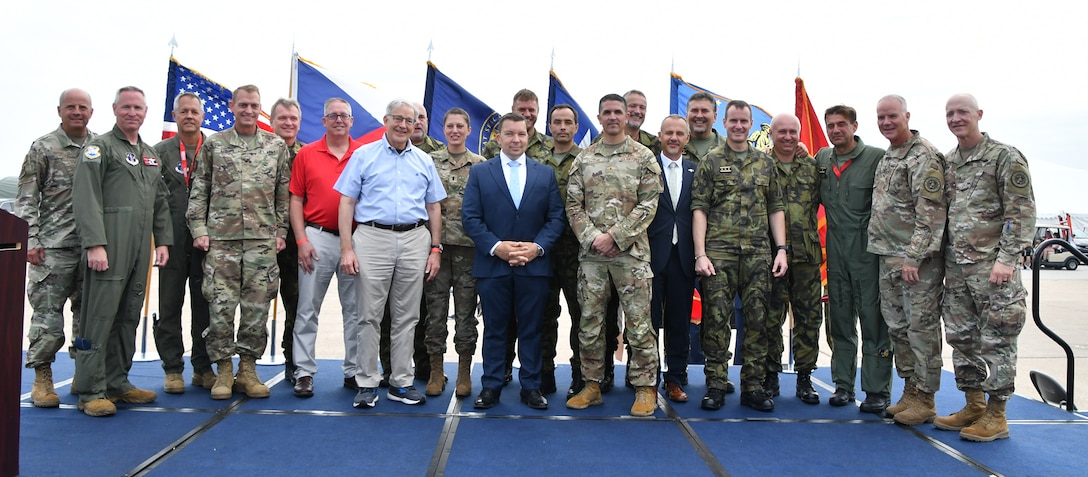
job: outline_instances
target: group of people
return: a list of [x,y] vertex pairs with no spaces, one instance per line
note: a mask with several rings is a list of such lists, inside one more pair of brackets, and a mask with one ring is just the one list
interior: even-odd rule
[[[21,171],[18,213],[31,223],[29,300],[34,308],[26,366],[37,370],[31,399],[37,407],[59,406],[50,366],[64,342],[62,306],[71,300],[78,408],[90,416],[113,415],[116,402],[148,403],[157,396],[128,382],[139,309],[146,293],[148,260],[160,267],[160,317],[154,328],[168,394],[185,392],[181,311],[186,280],[190,287],[192,385],[205,387],[214,399],[269,396],[269,389],[255,374],[255,360],[266,351],[268,307],[278,291],[284,298],[286,375],[297,397],[313,396],[318,315],[332,277],[336,275],[344,325],[344,386],[356,390],[355,408],[373,408],[383,386],[388,399],[416,405],[444,392],[448,310],[452,288],[458,369],[454,387],[459,398],[472,395],[471,364],[477,345],[476,303],[483,314],[483,375],[475,409],[498,405],[518,355],[521,402],[543,410],[556,389],[555,363],[561,291],[571,318],[572,378],[565,405],[573,410],[601,404],[613,384],[612,354],[621,332],[629,355],[624,383],[636,390],[631,415],[652,416],[659,384],[669,400],[685,403],[693,292],[701,290],[701,341],[707,390],[700,407],[717,411],[736,387],[728,373],[737,296],[742,308],[740,405],[772,412],[779,390],[785,317],[792,316],[797,398],[807,404],[820,403],[811,379],[819,351],[822,257],[816,214],[822,204],[827,217],[828,319],[835,407],[854,403],[860,325],[862,412],[885,413],[906,426],[929,422],[981,442],[1009,436],[1003,406],[1013,392],[1017,337],[1025,321],[1025,294],[1016,265],[1034,230],[1034,202],[1027,162],[1019,152],[979,131],[982,112],[972,95],[949,98],[945,118],[959,145],[946,156],[911,129],[905,98],[891,94],[877,102],[876,117],[889,149],[867,146],[857,135],[857,111],[839,104],[824,115],[831,146],[811,155],[799,141],[802,123],[792,114],[778,114],[768,126],[774,145],[763,151],[749,143],[753,108],[741,100],[725,104],[724,137],[714,129],[719,101],[704,92],[691,95],[684,115],[665,116],[656,135],[643,130],[647,97],[637,90],[603,96],[597,105],[602,134],[584,150],[572,142],[581,117],[565,103],[549,110],[548,136],[535,129],[540,102],[531,90],[519,90],[480,156],[466,149],[470,115],[458,107],[442,113],[446,145],[427,136],[428,112],[419,104],[396,99],[385,108],[383,137],[365,146],[351,137],[352,109],[345,99],[329,98],[324,105],[325,137],[306,146],[296,140],[301,111],[296,100],[280,99],[271,107],[273,133],[259,129],[260,92],[249,84],[233,92],[234,126],[207,138],[200,130],[205,108],[198,94],[182,93],[173,101],[177,135],[151,148],[137,134],[147,111],[142,91],[131,86],[119,90],[113,103],[116,125],[110,133],[96,136],[85,127],[93,111],[88,93],[74,88],[61,94],[59,129],[35,141]],[[942,317],[965,407],[951,416],[937,417],[933,396],[940,384]],[[892,362],[906,383],[900,401],[890,406]],[[427,381],[423,394],[413,386],[417,378]]]

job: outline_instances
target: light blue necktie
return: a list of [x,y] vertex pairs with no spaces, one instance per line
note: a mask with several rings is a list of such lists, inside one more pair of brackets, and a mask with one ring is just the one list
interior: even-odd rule
[[510,161],[509,164],[510,169],[509,178],[509,186],[511,195],[516,208],[520,208],[521,192],[521,182],[519,170],[521,164],[515,161]]

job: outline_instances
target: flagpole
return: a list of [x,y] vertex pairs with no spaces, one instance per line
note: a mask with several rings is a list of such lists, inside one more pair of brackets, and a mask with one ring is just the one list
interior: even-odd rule
[[432,55],[434,48],[433,44],[433,40],[434,39],[430,40],[427,49],[428,56],[427,59],[428,63],[431,63],[432,59]]
[[550,71],[554,71],[554,69],[555,51],[554,44],[551,51],[551,58],[550,56],[551,61],[550,66]]
[[176,38],[176,34],[172,34],[171,40],[168,44],[171,48],[170,57],[172,58],[174,55],[175,49],[178,45]]

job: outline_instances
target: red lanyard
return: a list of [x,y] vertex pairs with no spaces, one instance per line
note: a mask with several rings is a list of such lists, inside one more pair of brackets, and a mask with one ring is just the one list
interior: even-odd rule
[[[179,139],[181,163],[181,167],[183,171],[186,186],[189,186],[190,176],[190,169],[188,165],[185,144]],[[198,138],[197,150],[194,156],[194,160],[202,145],[203,135],[201,134]]]
[[852,158],[844,163],[841,168],[833,164],[833,171],[837,178],[841,178],[841,174],[852,164]]

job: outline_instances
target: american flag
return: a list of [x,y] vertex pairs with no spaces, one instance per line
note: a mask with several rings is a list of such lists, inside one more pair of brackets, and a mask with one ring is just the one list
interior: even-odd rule
[[[191,92],[196,94],[203,100],[205,113],[202,129],[212,132],[217,132],[229,128],[234,125],[234,115],[229,109],[229,102],[232,97],[232,91],[226,87],[212,80],[200,73],[181,65],[175,58],[170,57],[166,90],[166,102],[164,110],[164,121],[163,140],[177,134],[177,126],[172,116],[173,102],[177,95],[184,92]],[[263,121],[258,122],[260,128],[271,131],[271,127]],[[262,112],[263,118],[268,116]]]

